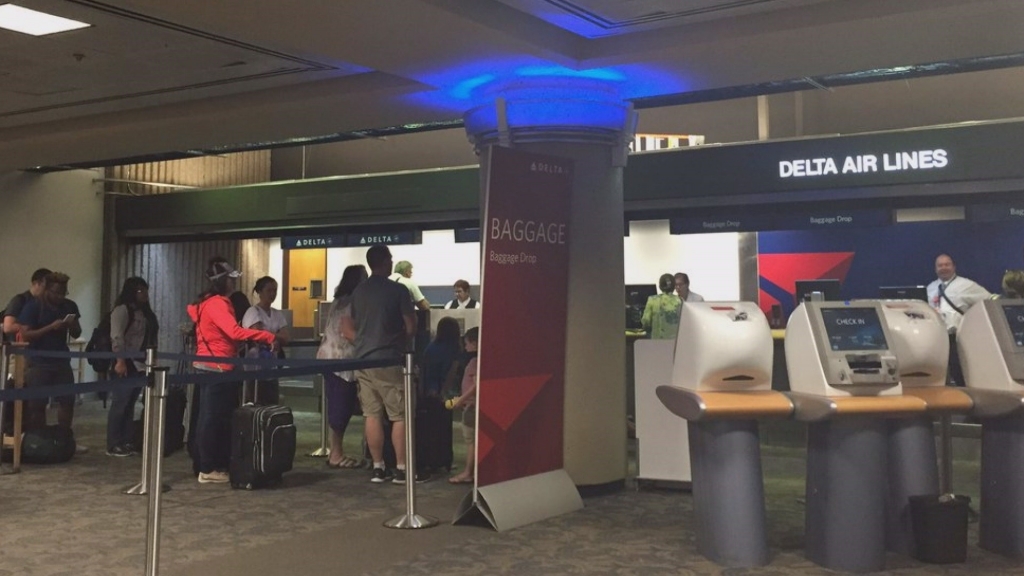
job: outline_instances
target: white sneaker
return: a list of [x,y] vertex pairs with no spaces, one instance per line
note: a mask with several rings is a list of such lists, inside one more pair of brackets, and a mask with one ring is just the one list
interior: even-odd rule
[[209,483],[229,483],[229,477],[227,473],[220,471],[214,471],[209,473],[199,473],[198,478],[198,482],[202,484]]
[[89,452],[89,448],[85,446],[78,444],[76,444],[76,448],[75,453],[80,455],[85,454]]

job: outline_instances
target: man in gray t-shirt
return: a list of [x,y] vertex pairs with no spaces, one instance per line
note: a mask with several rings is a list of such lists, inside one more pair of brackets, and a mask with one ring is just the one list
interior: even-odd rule
[[[351,315],[342,316],[342,331],[345,337],[354,343],[356,359],[393,359],[402,358],[416,330],[416,319],[409,293],[403,285],[388,279],[393,263],[389,249],[383,245],[375,245],[368,250],[366,258],[372,275],[357,287],[352,294]],[[356,371],[359,387],[359,397],[365,419],[365,435],[373,461],[372,482],[381,483],[389,479],[383,457],[384,435],[383,419],[385,415],[393,424],[392,437],[398,466],[392,481],[400,484],[406,482],[405,459],[404,386],[402,365]]]

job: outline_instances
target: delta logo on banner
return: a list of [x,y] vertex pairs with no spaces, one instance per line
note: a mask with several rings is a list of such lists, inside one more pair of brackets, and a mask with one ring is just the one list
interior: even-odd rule
[[[573,176],[571,160],[491,146],[487,152],[487,186],[481,230],[482,246],[481,300],[487,304],[481,311],[478,360],[476,483],[471,507],[482,512],[499,531],[567,511],[569,504],[551,503],[551,495],[571,490],[577,500],[579,496],[563,468],[563,417],[570,230],[569,226]],[[538,493],[533,502],[523,502],[522,493]]]
[[797,280],[837,279],[844,284],[854,258],[855,252],[826,252],[824,253],[798,253],[758,254],[759,307],[770,317],[772,306],[777,305],[781,307],[783,318],[787,318],[796,307],[795,296]]

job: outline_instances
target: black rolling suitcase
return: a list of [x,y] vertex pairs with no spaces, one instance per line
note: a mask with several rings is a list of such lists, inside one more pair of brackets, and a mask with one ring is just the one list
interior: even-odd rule
[[416,411],[416,460],[417,468],[422,471],[440,469],[451,470],[453,462],[452,430],[453,428],[452,411],[445,408],[441,397],[425,396],[418,399]]
[[255,489],[279,484],[284,473],[292,469],[296,448],[296,431],[291,410],[284,406],[260,406],[248,404],[235,410],[232,419],[232,448],[229,469],[231,487],[243,489]]

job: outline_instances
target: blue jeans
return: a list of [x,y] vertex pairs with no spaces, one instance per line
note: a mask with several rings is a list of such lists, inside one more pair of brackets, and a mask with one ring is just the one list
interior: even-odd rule
[[[108,412],[107,427],[107,450],[109,451],[116,447],[125,445],[133,441],[134,431],[133,426],[135,405],[139,397],[141,388],[137,387],[129,390],[119,390],[111,392],[111,404]],[[138,372],[133,362],[127,361],[127,378],[137,376]],[[141,450],[141,446],[135,447]]]
[[198,472],[209,473],[215,471],[227,471],[230,463],[232,439],[231,427],[232,413],[239,403],[240,382],[223,383],[199,385],[200,396],[197,432]]

